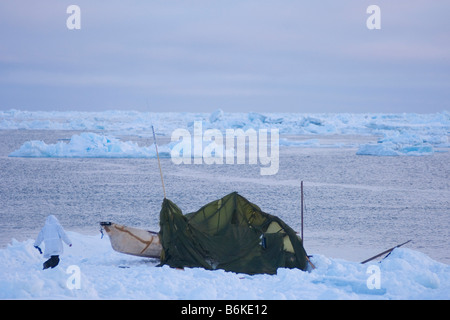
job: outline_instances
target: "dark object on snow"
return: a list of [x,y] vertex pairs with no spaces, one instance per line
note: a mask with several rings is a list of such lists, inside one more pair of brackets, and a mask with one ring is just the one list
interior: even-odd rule
[[170,200],[164,198],[160,215],[160,230],[159,235],[162,247],[161,258],[161,265],[168,265],[175,268],[192,267],[202,267],[206,269],[221,269],[240,273],[255,274],[260,273],[275,274],[278,268],[298,268],[305,271],[307,267],[307,255],[303,247],[302,241],[290,227],[277,217],[263,212],[260,208],[235,192],[206,205],[196,212],[183,215],[181,210]]
[[53,268],[57,266],[58,265],[60,260],[58,255],[52,255],[48,260],[44,262],[43,267],[44,270],[49,268]]

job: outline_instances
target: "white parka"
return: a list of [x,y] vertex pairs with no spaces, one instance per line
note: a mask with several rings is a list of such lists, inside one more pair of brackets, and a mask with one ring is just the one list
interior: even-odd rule
[[71,240],[69,239],[64,230],[57,219],[54,215],[47,216],[47,218],[44,226],[39,233],[34,245],[38,246],[44,241],[45,246],[44,253],[44,257],[48,258],[53,255],[59,255],[63,253],[63,248],[62,239],[67,245],[71,246],[72,244]]

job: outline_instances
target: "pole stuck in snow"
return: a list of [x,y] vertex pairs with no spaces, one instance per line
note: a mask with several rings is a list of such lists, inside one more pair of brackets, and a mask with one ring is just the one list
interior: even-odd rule
[[162,171],[160,161],[158,150],[157,141],[156,142],[156,137],[153,125],[152,126],[153,135],[156,151],[158,162],[161,179],[163,191],[164,197],[165,200],[166,196],[166,195],[164,183]]
[[304,204],[303,187],[303,181],[301,181],[301,237],[302,241],[304,240],[303,235],[303,210]]
[[[304,198],[303,185],[303,181],[301,181],[301,238],[302,244],[304,244],[303,231],[304,220],[303,216]],[[307,261],[310,265],[312,269],[314,269],[316,268],[314,264],[310,261],[309,257],[306,254],[306,259]]]

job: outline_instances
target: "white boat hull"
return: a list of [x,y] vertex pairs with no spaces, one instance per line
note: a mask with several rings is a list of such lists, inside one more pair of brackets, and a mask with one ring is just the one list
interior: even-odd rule
[[144,257],[158,258],[159,260],[162,249],[159,238],[158,233],[141,229],[125,226],[110,222],[100,222],[101,225],[108,235],[113,249],[116,251],[127,254]]

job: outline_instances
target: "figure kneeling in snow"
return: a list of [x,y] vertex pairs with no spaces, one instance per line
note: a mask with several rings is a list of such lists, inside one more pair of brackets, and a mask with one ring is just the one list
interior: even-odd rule
[[43,269],[52,268],[56,267],[59,262],[59,255],[63,253],[63,247],[62,240],[71,247],[72,243],[66,234],[63,228],[57,219],[54,215],[47,216],[47,218],[44,226],[39,233],[34,245],[40,251],[39,245],[44,241],[45,246],[44,255],[45,258],[49,258],[43,265]]

